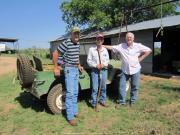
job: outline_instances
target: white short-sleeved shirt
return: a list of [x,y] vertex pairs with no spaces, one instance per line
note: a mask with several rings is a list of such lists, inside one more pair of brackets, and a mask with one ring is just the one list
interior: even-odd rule
[[119,52],[121,56],[122,62],[122,67],[121,65],[122,71],[126,74],[127,74],[131,75],[136,73],[140,71],[141,67],[140,62],[139,64],[139,60],[138,58],[142,52],[152,51],[151,50],[150,48],[145,46],[140,43],[136,43],[134,42],[132,46],[128,47],[126,43],[124,43],[117,45],[112,46],[113,48],[113,52]]

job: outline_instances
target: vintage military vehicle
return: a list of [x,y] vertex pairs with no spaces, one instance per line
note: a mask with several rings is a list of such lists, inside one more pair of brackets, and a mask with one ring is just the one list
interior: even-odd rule
[[[65,94],[64,75],[62,70],[60,77],[55,79],[54,77],[53,70],[44,69],[43,65],[41,61],[38,57],[34,56],[31,60],[28,56],[23,55],[19,55],[17,58],[17,78],[18,78],[23,90],[29,92],[39,99],[46,99],[49,109],[55,114],[60,114],[65,108]],[[87,65],[86,60],[87,56],[83,55],[81,56],[80,57],[81,65],[83,65],[85,70],[84,71],[79,77],[79,89],[82,90],[90,89],[91,88],[90,69]],[[120,61],[118,60],[110,60],[109,66],[108,69],[107,84],[111,84],[114,79],[118,77],[118,76],[121,72],[119,66],[120,68]]]

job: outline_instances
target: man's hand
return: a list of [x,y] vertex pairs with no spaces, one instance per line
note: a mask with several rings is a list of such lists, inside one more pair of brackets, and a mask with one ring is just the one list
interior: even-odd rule
[[146,51],[148,52],[144,52],[139,56],[138,60],[139,58],[139,62],[140,62],[148,56],[151,52],[152,51]]
[[105,67],[104,64],[101,64],[101,69],[103,69]]
[[138,58],[139,62],[140,62],[144,59],[141,57]]
[[101,64],[97,64],[96,67],[97,69],[101,70]]
[[58,68],[54,68],[54,77],[57,78],[60,76],[60,69]]
[[96,68],[100,70],[104,68],[105,67],[104,64],[97,64]]
[[78,68],[81,73],[83,72],[84,68],[80,65],[78,65]]

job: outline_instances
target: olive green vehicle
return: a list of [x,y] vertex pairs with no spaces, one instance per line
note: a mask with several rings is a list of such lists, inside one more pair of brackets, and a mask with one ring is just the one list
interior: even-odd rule
[[[33,95],[39,99],[43,99],[45,98],[47,102],[47,104],[49,108],[53,114],[60,114],[65,108],[65,95],[66,91],[65,90],[64,75],[63,70],[61,70],[61,74],[59,78],[54,78],[53,70],[52,69],[50,70],[44,69],[43,65],[41,61],[38,57],[33,56],[32,60],[27,56],[23,55],[19,55],[17,58],[17,76],[22,87],[22,90],[26,90],[24,91],[29,92]],[[87,56],[83,55],[85,56],[80,56],[81,65],[83,66],[85,70],[83,72],[79,77],[79,89],[82,90],[90,90],[91,88],[90,69],[87,64],[86,61]],[[116,60],[110,60],[110,62],[108,68],[107,85],[111,84],[113,80],[117,78],[121,72],[119,66],[120,68],[120,61]]]

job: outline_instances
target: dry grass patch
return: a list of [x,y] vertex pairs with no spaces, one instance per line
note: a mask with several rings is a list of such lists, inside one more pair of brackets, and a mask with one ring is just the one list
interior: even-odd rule
[[7,103],[5,104],[4,105],[2,111],[1,110],[0,115],[6,115],[7,114],[12,110],[16,108],[16,105],[15,104]]
[[136,125],[133,132],[129,134],[134,135],[163,135],[167,133],[167,131],[165,127],[159,122],[151,121],[152,122],[147,121],[143,121],[143,122],[136,123],[138,124]]
[[170,119],[174,120],[177,124],[180,124],[180,103],[171,103],[173,104],[164,105],[160,107],[160,113],[164,115]]
[[1,56],[0,59],[0,76],[6,74],[10,72],[12,72],[16,71],[16,57],[7,57]]

